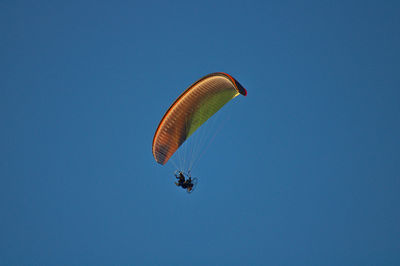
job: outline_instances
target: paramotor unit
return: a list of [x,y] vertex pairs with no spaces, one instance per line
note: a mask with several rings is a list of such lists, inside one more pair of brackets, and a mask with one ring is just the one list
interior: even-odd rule
[[175,177],[178,181],[174,183],[176,184],[176,185],[181,187],[184,189],[186,189],[187,193],[192,193],[195,189],[197,185],[198,181],[198,179],[196,178],[192,178],[190,172],[186,173],[184,173],[181,171],[177,170],[174,175]]

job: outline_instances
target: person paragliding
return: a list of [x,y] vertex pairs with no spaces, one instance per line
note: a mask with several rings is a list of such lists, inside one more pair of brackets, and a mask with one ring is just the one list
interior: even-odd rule
[[[168,109],[162,118],[155,132],[152,145],[152,151],[155,161],[161,165],[165,165],[173,155],[191,135],[227,103],[239,95],[247,96],[247,91],[237,80],[227,73],[217,72],[205,76],[200,79],[187,88],[172,104]],[[176,185],[185,189],[189,192],[192,192],[197,182],[197,178],[191,178],[189,173],[192,168],[195,161],[191,160],[185,160],[190,163],[187,167],[177,167],[179,171],[175,176],[177,180]],[[188,179],[186,179],[183,171],[187,172]]]
[[180,170],[177,175],[176,173],[175,176],[177,180],[178,178],[178,182],[175,182],[176,186],[178,186],[183,187],[181,188],[188,190],[186,191],[190,193],[193,190],[194,184],[192,181],[192,179],[190,175],[186,180],[184,175]]

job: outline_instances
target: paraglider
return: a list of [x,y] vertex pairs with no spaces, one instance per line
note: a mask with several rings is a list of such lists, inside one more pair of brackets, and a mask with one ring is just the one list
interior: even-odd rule
[[[220,72],[216,72],[205,76],[200,79],[187,88],[175,101],[166,112],[160,122],[154,135],[152,147],[153,156],[158,164],[165,165],[171,157],[190,136],[211,117],[227,103],[238,95],[247,95],[247,91],[243,87],[238,81],[228,74]],[[183,176],[182,169],[178,169],[179,177]],[[191,172],[189,168],[187,172]],[[192,191],[193,187],[188,192]]]
[[178,171],[175,175],[176,179],[178,179],[178,182],[175,182],[176,186],[181,187],[184,189],[186,189],[188,193],[194,192],[193,191],[194,187],[197,180],[195,177],[192,181],[192,177],[188,174],[188,179],[185,179],[185,176],[183,172],[182,171]]

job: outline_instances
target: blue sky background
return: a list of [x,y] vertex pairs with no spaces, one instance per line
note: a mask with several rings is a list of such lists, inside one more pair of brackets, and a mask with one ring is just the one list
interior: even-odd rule
[[[400,1],[322,1],[0,1],[0,265],[400,265],[400,141],[400,15]],[[204,75],[216,71],[226,72],[237,78],[248,91],[248,97],[238,97],[228,106],[230,118],[196,167],[194,174],[200,178],[198,189],[190,195],[174,187],[173,167],[156,165],[151,152],[153,134],[163,114],[176,97],[190,84]]]

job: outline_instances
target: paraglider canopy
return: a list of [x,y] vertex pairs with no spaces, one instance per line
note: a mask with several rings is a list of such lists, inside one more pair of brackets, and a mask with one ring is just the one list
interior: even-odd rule
[[194,83],[181,94],[169,108],[161,120],[158,126],[154,136],[152,148],[154,159],[163,166],[181,145],[204,123],[228,102],[240,94],[246,96],[247,92],[238,81],[228,74],[220,72],[216,72],[205,76]]

